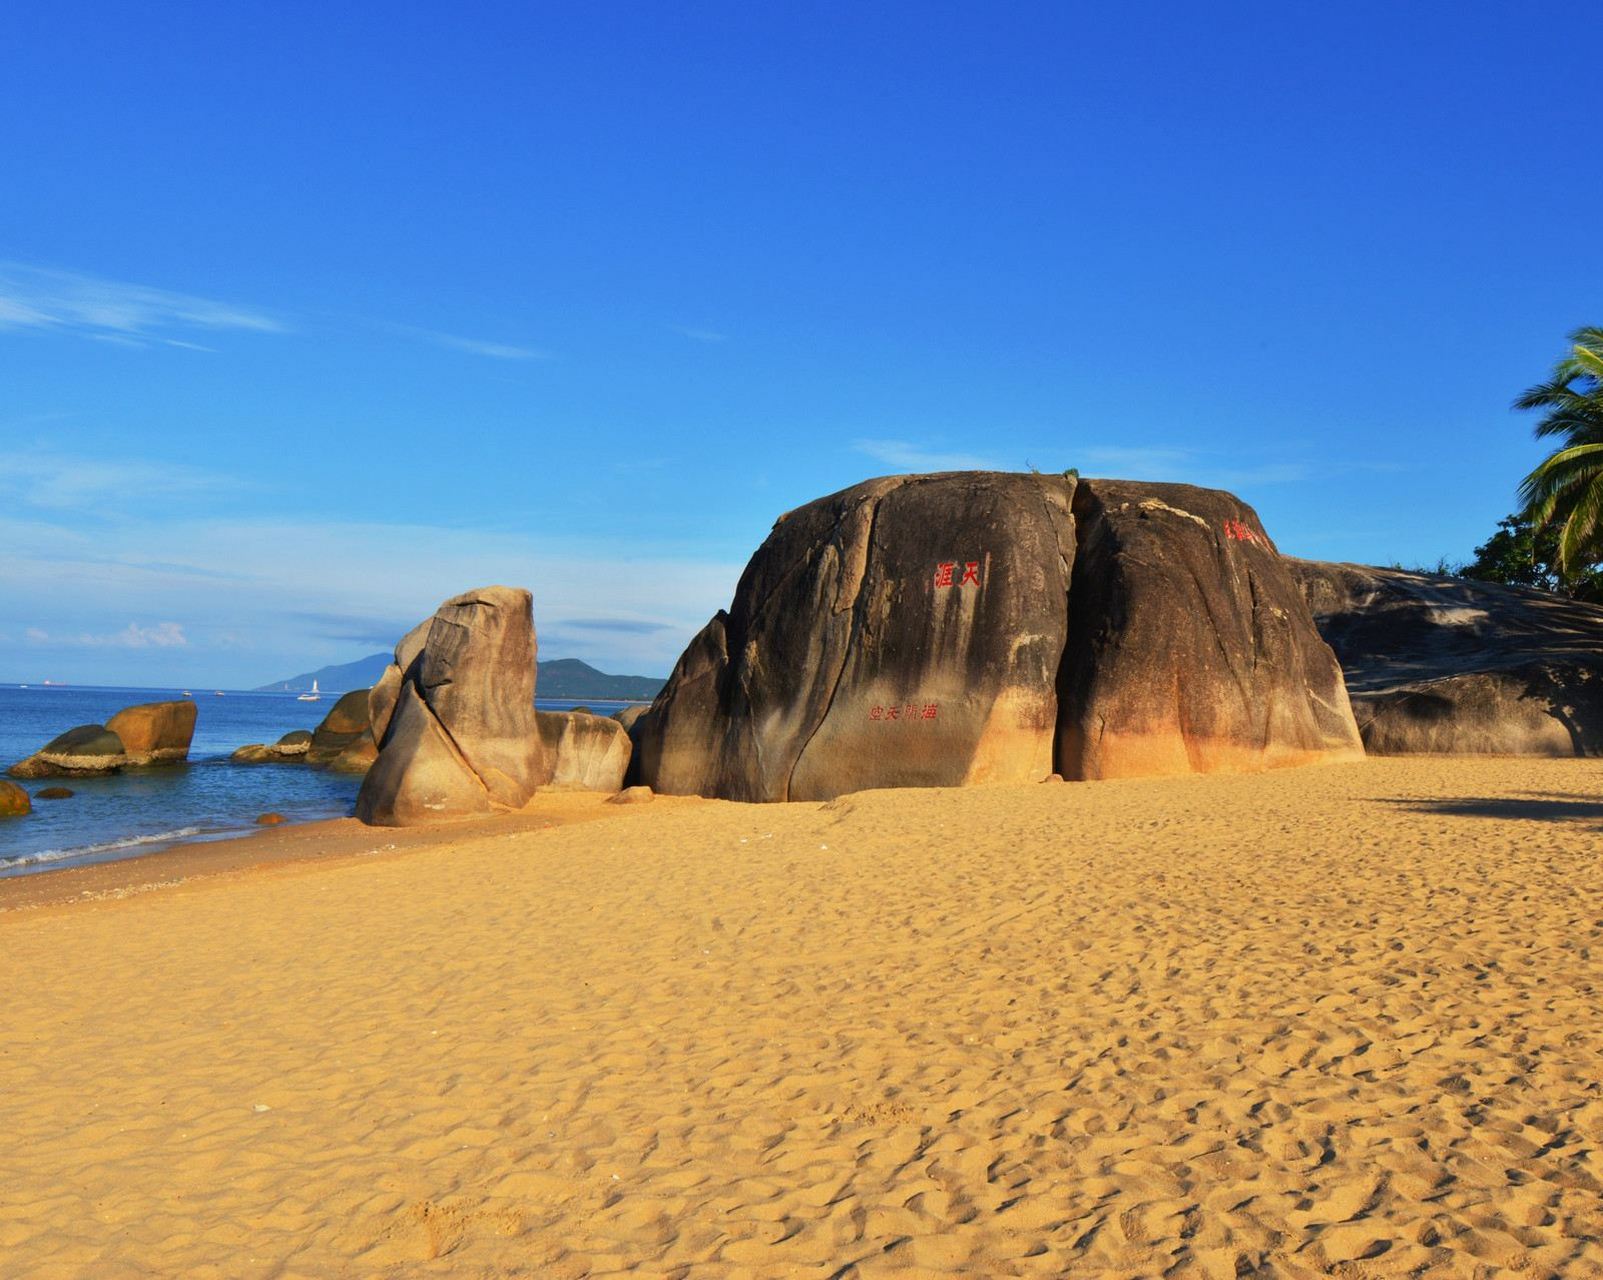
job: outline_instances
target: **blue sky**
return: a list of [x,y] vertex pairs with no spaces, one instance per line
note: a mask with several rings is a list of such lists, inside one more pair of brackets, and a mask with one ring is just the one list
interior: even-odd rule
[[1288,553],[1383,563],[1465,557],[1492,530],[1539,451],[1509,400],[1550,368],[1574,326],[1597,322],[1603,270],[1589,244],[1602,181],[1590,156],[1600,19],[1570,5],[1478,5],[304,4],[29,4],[10,10],[0,69],[0,679],[241,687],[378,650],[454,591],[498,580],[533,590],[543,657],[579,656],[611,670],[664,674],[781,511],[874,474],[975,465],[1191,481],[1237,490]]

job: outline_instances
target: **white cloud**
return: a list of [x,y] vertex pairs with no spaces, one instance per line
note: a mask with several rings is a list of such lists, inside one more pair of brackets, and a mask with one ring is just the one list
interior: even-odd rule
[[993,459],[974,454],[933,450],[917,443],[899,439],[861,438],[852,442],[853,449],[899,471],[914,472],[928,472],[962,470],[992,470],[1007,469]]
[[153,495],[168,497],[240,487],[236,481],[191,466],[42,453],[0,453],[0,495],[12,508],[23,506],[49,510],[80,510],[104,508],[109,515],[119,509],[147,503]]
[[425,341],[441,347],[496,359],[520,361],[552,359],[552,353],[541,349],[463,337],[431,329],[401,324],[388,324],[383,327],[395,333]]
[[691,340],[706,344],[719,344],[728,341],[728,335],[722,332],[705,328],[681,326],[671,326],[673,331]]
[[189,642],[181,624],[167,620],[148,627],[132,622],[120,631],[104,634],[81,633],[69,635],[53,635],[40,628],[31,627],[26,630],[25,637],[31,644],[62,647],[139,649],[144,648],[174,648],[187,647]]
[[0,262],[0,329],[32,329],[74,332],[105,341],[134,345],[141,335],[161,335],[168,330],[283,332],[286,326],[277,319],[256,309],[147,286],[10,262]]

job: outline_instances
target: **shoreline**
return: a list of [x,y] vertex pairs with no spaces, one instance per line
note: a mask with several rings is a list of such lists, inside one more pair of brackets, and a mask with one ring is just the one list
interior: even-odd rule
[[[401,855],[424,848],[489,836],[530,834],[576,823],[600,820],[620,811],[620,807],[602,808],[608,797],[600,793],[543,792],[522,810],[451,823],[405,828],[367,826],[354,817],[324,818],[283,824],[209,840],[184,839],[138,855],[79,865],[47,866],[25,874],[0,877],[0,915],[87,902],[125,898],[219,877],[321,867]],[[692,798],[670,797],[669,803]]]

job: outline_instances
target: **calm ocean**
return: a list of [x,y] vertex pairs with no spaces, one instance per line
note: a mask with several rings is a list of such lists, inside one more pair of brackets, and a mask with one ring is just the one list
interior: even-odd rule
[[[314,703],[297,701],[295,694],[195,691],[197,721],[188,765],[129,771],[108,777],[14,781],[32,793],[51,785],[69,786],[76,794],[66,801],[35,800],[32,815],[0,820],[0,877],[132,857],[185,842],[216,839],[257,830],[256,816],[277,811],[293,822],[351,815],[360,779],[294,765],[232,766],[226,759],[235,748],[248,743],[271,742],[294,729],[313,729],[334,703],[337,694]],[[181,697],[181,690],[0,686],[0,772],[66,730],[84,723],[102,723],[126,705]],[[625,704],[589,699],[583,704],[604,715]],[[540,699],[541,708],[566,709],[573,702]]]

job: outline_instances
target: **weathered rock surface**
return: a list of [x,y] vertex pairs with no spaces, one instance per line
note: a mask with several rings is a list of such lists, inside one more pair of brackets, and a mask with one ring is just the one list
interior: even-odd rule
[[341,696],[314,731],[306,754],[308,762],[314,764],[328,764],[348,748],[369,729],[369,690],[363,689],[348,692]]
[[13,766],[8,772],[14,777],[29,779],[64,776],[91,776],[117,772],[129,762],[120,739],[101,725],[83,725],[71,729],[54,739],[38,752]]
[[1338,666],[1255,513],[1229,494],[1181,485],[1143,485],[1052,476],[965,472],[871,480],[783,516],[742,575],[733,603],[692,641],[658,698],[630,729],[636,751],[630,778],[662,792],[749,800],[824,799],[863,788],[977,783],[1260,768],[1358,757],[1363,753]]
[[824,799],[861,788],[1033,780],[1052,772],[1057,670],[1063,652],[1075,538],[1070,506],[1074,482],[1060,477],[964,472],[874,480],[808,504],[782,517],[743,573],[728,615],[718,615],[692,643],[653,706],[635,725],[640,781],[666,793],[698,793],[742,800]]
[[1366,747],[1375,754],[1500,754],[1566,756],[1603,755],[1603,608],[1528,589],[1374,567],[1287,559],[1323,635],[1339,657]]
[[337,755],[327,762],[326,767],[332,772],[348,774],[365,774],[377,759],[378,749],[370,732],[365,730]]
[[27,791],[11,782],[0,780],[0,818],[28,815],[32,809],[31,799]]
[[249,744],[236,749],[231,756],[232,762],[249,764],[268,763],[305,763],[312,740],[312,734],[305,730],[296,730],[286,734],[273,744]]
[[623,726],[626,731],[632,731],[634,725],[649,708],[649,704],[638,704],[625,707],[614,713],[611,718]]
[[521,588],[487,587],[445,601],[430,621],[419,646],[417,628],[397,647],[394,679],[386,672],[380,704],[383,731],[377,760],[366,775],[357,801],[357,816],[376,825],[410,825],[523,806],[533,794],[543,770],[543,754],[533,705],[536,649],[530,594]]
[[1337,660],[1314,626],[1302,595],[1252,509],[1228,493],[1185,485],[1085,480],[1073,496],[1079,543],[1070,596],[1070,636],[1063,671],[1058,761],[1064,778],[1083,779],[1247,770],[1361,757],[1362,748]]
[[196,704],[191,699],[132,705],[116,713],[104,726],[121,740],[130,765],[142,766],[183,762],[187,759],[197,718]]
[[616,792],[622,787],[632,752],[631,742],[625,728],[615,720],[588,713],[537,711],[536,718],[542,742],[544,759],[541,786],[559,790],[579,790]]

